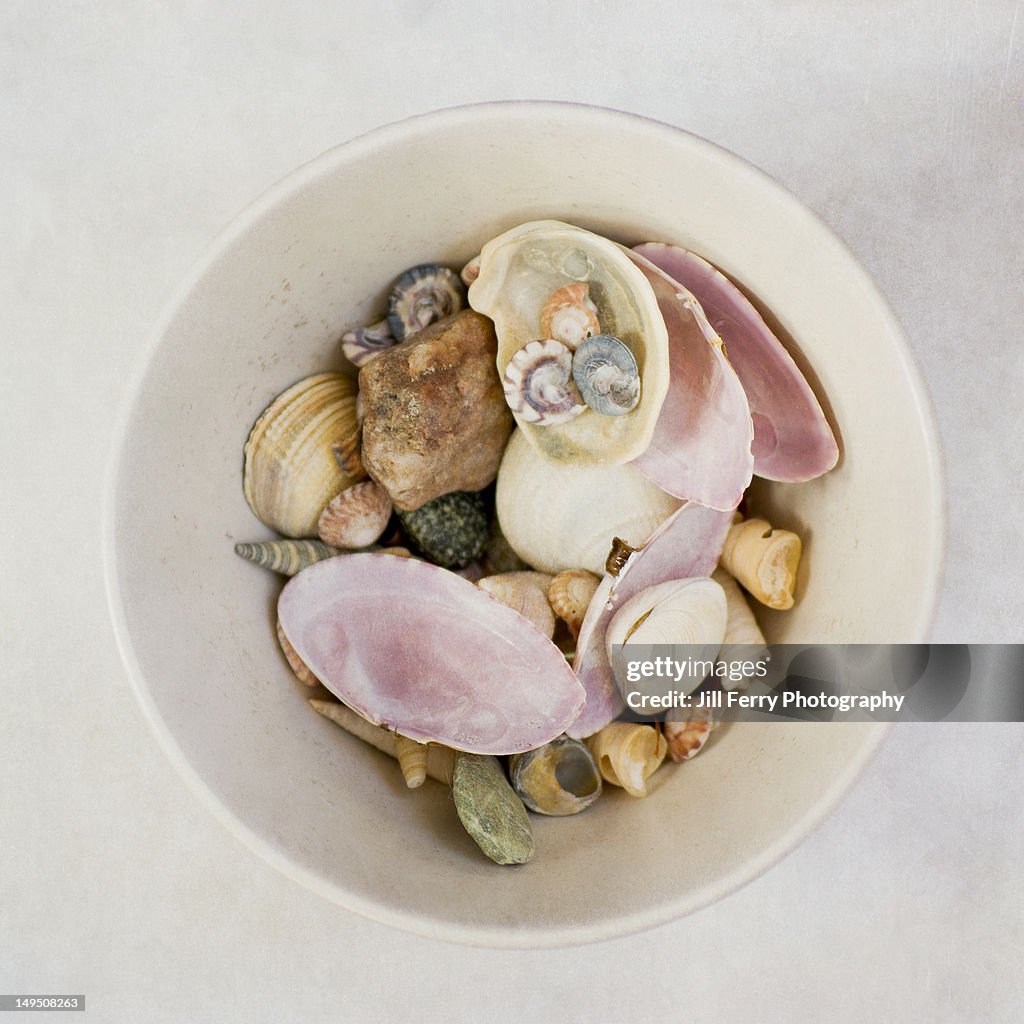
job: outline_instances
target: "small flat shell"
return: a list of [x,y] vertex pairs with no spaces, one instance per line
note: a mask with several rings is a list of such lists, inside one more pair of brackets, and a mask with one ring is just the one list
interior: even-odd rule
[[573,379],[585,403],[598,414],[606,416],[622,416],[628,414],[640,401],[640,380],[636,361],[628,347],[618,339],[610,335],[597,335],[582,342],[573,354]]
[[640,255],[631,252],[631,256],[652,285],[669,334],[670,389],[656,425],[650,447],[632,464],[668,493],[721,510],[736,508],[751,480],[754,462],[751,450],[753,427],[744,388],[724,353],[721,338],[713,331],[697,301],[689,292]]
[[832,469],[838,460],[838,445],[811,387],[787,351],[743,293],[716,268],[692,252],[667,244],[645,243],[634,250],[695,294],[714,330],[724,339],[729,360],[743,385],[750,408],[754,432],[753,445],[754,473],[762,478],[786,482],[803,482]]
[[623,249],[611,241],[571,225],[549,220],[526,223],[490,241],[480,253],[480,273],[468,292],[471,307],[493,319],[498,339],[497,371],[503,375],[511,356],[527,343],[543,336],[541,318],[545,306],[554,291],[576,282],[587,283],[602,329],[625,343],[636,359],[640,376],[642,397],[636,408],[624,416],[606,417],[588,410],[568,422],[541,427],[516,417],[530,444],[551,460],[579,465],[617,465],[641,455],[648,446],[668,388],[668,335],[651,286]]
[[523,804],[510,785],[498,761],[492,756],[458,752],[455,759],[452,794],[460,821],[485,855],[498,864],[520,864],[528,862],[534,854],[534,842],[529,817]]
[[595,733],[622,712],[625,707],[607,654],[606,633],[614,613],[629,599],[649,588],[673,579],[709,575],[715,567],[732,520],[732,513],[719,511],[689,502],[666,520],[642,547],[630,555],[616,576],[605,574],[592,600],[580,630],[573,667],[586,692],[586,704],[582,713],[566,731],[572,737],[581,739]]
[[576,717],[583,703],[583,691],[558,648],[522,617],[451,572],[425,562],[372,553],[359,553],[318,563],[292,579],[283,590],[277,607],[282,628],[297,653],[328,689],[365,718],[417,741],[433,741],[470,752],[507,754],[535,748],[561,734]]
[[571,351],[561,342],[551,339],[533,340],[512,355],[501,380],[507,404],[515,416],[527,422],[547,426],[566,422],[587,409],[573,380],[573,357]]

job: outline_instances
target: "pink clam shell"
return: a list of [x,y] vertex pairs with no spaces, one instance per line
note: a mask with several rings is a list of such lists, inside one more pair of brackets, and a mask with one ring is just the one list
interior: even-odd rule
[[754,432],[746,396],[739,378],[723,352],[721,339],[716,335],[695,297],[642,255],[626,251],[651,283],[668,332],[670,383],[649,448],[631,464],[667,493],[723,511],[735,509],[751,479],[754,463],[751,448]]
[[321,561],[293,577],[283,590],[278,605],[279,623],[296,652],[328,689],[365,718],[415,740],[438,742],[457,749],[482,754],[511,754],[533,749],[559,736],[577,716],[583,704],[584,692],[561,652],[526,619],[454,573],[424,562],[374,552]]
[[663,523],[644,546],[630,556],[617,576],[605,575],[591,601],[580,630],[573,667],[586,693],[586,703],[582,712],[566,731],[571,738],[580,739],[592,735],[617,717],[625,708],[606,650],[605,635],[609,624],[618,608],[642,591],[670,580],[710,575],[717,563],[732,519],[732,512],[719,511],[691,502],[683,506]]
[[645,243],[634,250],[692,292],[696,297],[715,330],[724,338],[727,354],[746,392],[754,427],[754,473],[759,477],[784,482],[804,482],[833,469],[838,459],[838,445],[818,401],[799,368],[746,296],[723,274],[696,254],[669,244]]

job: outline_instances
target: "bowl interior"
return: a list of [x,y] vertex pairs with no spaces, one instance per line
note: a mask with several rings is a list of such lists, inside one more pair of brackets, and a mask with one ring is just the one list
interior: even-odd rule
[[273,626],[281,580],[235,557],[233,543],[270,537],[248,510],[241,491],[241,450],[250,426],[272,397],[307,373],[343,367],[337,343],[342,330],[379,315],[387,285],[404,267],[431,260],[459,267],[491,236],[529,218],[558,217],[629,243],[664,239],[695,249],[730,274],[766,313],[808,373],[842,441],[842,464],[824,478],[806,485],[757,485],[757,508],[801,533],[807,544],[796,609],[762,616],[769,639],[884,642],[922,640],[933,608],[941,553],[941,482],[935,438],[921,384],[894,321],[868,278],[833,236],[783,189],[737,158],[678,130],[609,111],[550,104],[509,104],[445,111],[371,133],[303,167],[254,204],[218,241],[183,289],[159,333],[126,421],[108,509],[108,580],[120,641],[140,697],[173,760],[237,834],[288,873],[349,908],[425,934],[486,944],[533,945],[602,938],[650,925],[699,907],[753,876],[799,841],[849,785],[886,731],[877,725],[744,725],[725,730],[693,764],[659,773],[654,795],[642,802],[615,791],[576,819],[534,819],[537,854],[531,865],[503,870],[484,860],[459,826],[448,794],[436,783],[408,792],[387,760],[310,711],[277,646]]

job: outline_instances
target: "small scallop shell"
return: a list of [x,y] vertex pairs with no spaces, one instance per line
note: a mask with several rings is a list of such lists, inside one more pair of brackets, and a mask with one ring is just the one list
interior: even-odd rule
[[553,637],[555,628],[555,616],[549,603],[547,594],[553,578],[549,575],[539,572],[526,571],[508,573],[486,577],[477,582],[478,587],[528,619],[549,639]]
[[459,312],[464,306],[465,289],[457,276],[448,268],[435,264],[422,264],[405,271],[396,281],[389,296],[387,320],[393,335],[398,341],[403,341],[435,322]]
[[625,789],[631,796],[642,797],[647,795],[646,779],[664,762],[668,748],[666,740],[659,730],[649,725],[620,722],[613,722],[588,739],[587,743],[605,781]]
[[389,322],[386,318],[376,324],[360,327],[343,335],[341,345],[343,353],[354,366],[361,367],[397,342],[390,328]]
[[554,614],[566,623],[574,639],[578,639],[580,628],[588,607],[600,582],[599,577],[592,573],[582,569],[572,569],[562,571],[552,578],[548,591],[548,598]]
[[522,420],[540,426],[563,423],[584,412],[586,408],[572,379],[573,358],[570,349],[560,342],[550,339],[531,341],[516,352],[508,362],[502,378],[502,383],[507,403],[514,414]]
[[688,721],[664,721],[663,730],[668,747],[668,756],[672,761],[677,763],[692,759],[703,748],[716,725],[709,712],[698,708],[692,708]]
[[606,416],[623,416],[636,407],[640,400],[640,378],[635,357],[623,342],[611,335],[597,335],[582,342],[574,353],[572,364],[573,379],[585,403],[598,414]]
[[565,816],[579,813],[591,805],[601,794],[603,788],[601,775],[589,749],[579,741],[562,736],[539,748],[515,755],[510,759],[509,772],[513,788],[530,811],[552,816]]
[[321,682],[295,651],[285,635],[279,620],[276,625],[276,634],[280,645],[286,659],[295,676],[303,683],[310,687],[315,687]]
[[325,373],[304,378],[277,397],[261,414],[251,431],[244,447],[243,493],[252,511],[267,526],[288,537],[311,537],[316,535],[317,520],[329,501],[339,492],[357,481],[358,477],[342,469],[335,460],[332,446],[358,444],[358,424],[355,413],[356,385],[352,379],[339,373]]
[[325,543],[338,548],[352,549],[365,547],[374,543],[380,538],[390,519],[392,511],[392,502],[386,491],[373,481],[366,481],[348,488],[331,501],[320,517],[317,530],[321,540]]
[[267,569],[291,577],[314,563],[342,554],[340,550],[318,541],[306,540],[287,540],[251,543],[240,543],[235,545],[235,552],[241,557]]
[[586,339],[601,333],[597,307],[589,297],[589,286],[584,282],[577,282],[558,289],[552,293],[541,312],[541,331],[545,337],[554,339],[564,344],[573,351]]

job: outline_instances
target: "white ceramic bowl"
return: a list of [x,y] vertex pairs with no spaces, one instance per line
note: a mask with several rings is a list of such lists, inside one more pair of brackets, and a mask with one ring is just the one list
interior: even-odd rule
[[602,939],[655,925],[702,907],[762,872],[804,838],[850,786],[885,735],[884,725],[735,725],[690,765],[660,771],[653,796],[639,802],[615,790],[578,818],[534,820],[537,854],[524,868],[498,868],[484,859],[458,824],[448,793],[435,783],[411,792],[378,755],[312,712],[278,651],[273,629],[280,579],[236,558],[233,543],[268,537],[241,497],[241,450],[250,426],[271,398],[303,375],[338,366],[340,331],[379,314],[387,285],[406,266],[435,259],[458,267],[490,237],[524,220],[556,216],[629,243],[664,239],[695,249],[734,277],[764,310],[808,373],[841,439],[843,457],[837,470],[806,486],[760,485],[756,506],[806,538],[797,609],[763,616],[770,640],[876,642],[924,640],[936,598],[943,543],[943,495],[937,439],[924,389],[898,327],[871,280],[829,230],[779,185],[739,158],[678,129],[609,110],[550,103],[509,103],[446,110],[385,127],[332,150],[293,173],[258,200],[221,235],[181,290],[158,329],[124,423],[109,490],[106,547],[110,601],[122,652],[140,700],[171,759],[232,831],[286,874],[353,911],[420,934],[486,945],[545,946]]

